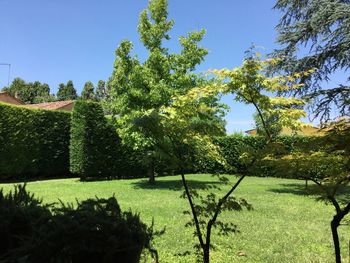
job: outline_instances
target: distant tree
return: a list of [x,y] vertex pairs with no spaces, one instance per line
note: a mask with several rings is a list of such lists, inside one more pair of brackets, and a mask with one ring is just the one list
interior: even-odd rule
[[[143,63],[130,54],[134,45],[129,41],[122,41],[116,51],[116,58],[111,82],[110,105],[110,110],[114,116],[118,116],[119,133],[123,138],[123,142],[129,144],[135,148],[142,148],[149,152],[146,160],[149,164],[149,173],[150,183],[155,183],[155,157],[159,151],[155,143],[155,133],[146,134],[144,125],[152,125],[155,131],[159,130],[159,110],[162,106],[171,104],[171,97],[175,94],[184,94],[190,89],[197,86],[205,80],[194,72],[196,68],[203,60],[208,51],[198,45],[204,35],[203,31],[189,33],[187,37],[180,37],[181,50],[179,54],[171,54],[163,43],[171,37],[167,34],[173,26],[174,20],[168,20],[168,2],[164,0],[149,0],[148,9],[143,11],[140,15],[138,30],[142,43],[148,51],[148,56]],[[152,115],[144,115],[147,110],[152,110]]]
[[[300,81],[306,84],[300,89],[294,91],[294,93],[314,99],[313,108],[316,117],[320,117],[322,121],[327,121],[332,117],[331,114],[335,109],[339,115],[350,115],[350,87],[349,83],[350,79],[349,75],[350,61],[349,43],[350,35],[350,21],[349,17],[350,9],[350,2],[347,0],[277,0],[274,8],[282,12],[282,16],[277,27],[278,37],[277,41],[281,44],[282,48],[274,51],[273,55],[283,59],[273,68],[291,73],[307,70],[313,68],[318,69],[314,73],[308,76],[304,76]],[[333,78],[332,74],[340,70],[348,78],[346,82],[330,86],[326,83]],[[302,52],[302,48],[306,48],[308,52]]]
[[4,91],[6,91],[10,93],[12,96],[16,96],[22,95],[22,101],[25,102],[28,97],[30,96],[25,93],[28,93],[26,85],[27,85],[25,81],[23,79],[19,78],[15,78],[12,82],[9,87],[5,87],[1,90]]
[[101,80],[99,80],[97,85],[95,95],[95,99],[98,101],[100,101],[106,98],[107,94],[106,85],[105,81]]
[[59,101],[65,100],[66,96],[66,85],[64,83],[60,83],[58,89],[56,96]]
[[93,83],[91,81],[87,81],[84,85],[84,87],[81,94],[81,98],[87,100],[93,100],[95,98],[94,87]]
[[74,100],[78,98],[76,90],[74,87],[73,83],[70,79],[65,86],[64,82],[59,84],[59,88],[56,96],[58,101],[73,100]]
[[30,91],[32,91],[31,93],[33,97],[32,96],[31,102],[34,103],[50,102],[51,101],[55,99],[50,94],[50,90],[49,85],[45,83],[43,84],[42,84],[38,81],[34,81],[36,82],[30,82],[27,84]]
[[50,94],[50,89],[48,84],[44,83],[43,84],[38,81],[26,83],[23,79],[19,78],[15,78],[11,84],[10,87],[6,87],[1,90],[9,92],[12,96],[15,96],[22,100],[25,103],[29,104],[41,102],[50,101],[52,100],[52,96]]

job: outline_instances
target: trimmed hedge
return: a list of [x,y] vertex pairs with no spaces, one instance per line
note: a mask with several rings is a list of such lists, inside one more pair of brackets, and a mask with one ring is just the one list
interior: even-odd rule
[[70,113],[58,111],[38,110],[31,109],[0,103],[0,179],[18,179],[16,178],[29,179],[35,177],[60,177],[69,175],[69,155],[68,151],[69,143],[70,117]]
[[[66,112],[28,109],[22,107],[5,104],[0,104],[0,179],[27,179],[41,177],[62,177],[70,175],[70,171],[84,178],[93,177],[111,177],[126,178],[145,177],[147,172],[147,165],[143,161],[146,153],[140,150],[135,151],[122,144],[120,139],[112,122],[105,118],[101,106],[97,103],[85,101],[77,101],[72,114]],[[266,143],[264,137],[254,136],[232,135],[216,138],[214,142],[219,145],[224,156],[232,168],[226,169],[214,162],[201,157],[193,158],[193,166],[186,172],[205,173],[225,173],[246,172],[248,168],[239,159],[240,153],[247,147],[254,149],[261,149]],[[278,140],[288,154],[294,151],[316,151],[323,148],[322,137],[297,136],[279,136]],[[271,170],[270,166],[263,162],[257,162],[254,168],[249,167],[249,173],[258,176],[279,176]],[[156,173],[161,174],[178,173],[174,167],[169,167],[169,161],[159,158],[156,163]]]
[[95,102],[82,100],[76,102],[74,108],[72,115],[70,147],[70,171],[74,174],[80,175],[81,179],[101,177],[114,177],[118,175],[119,149],[120,141],[112,125],[110,125],[104,115],[101,105]]
[[[262,149],[266,143],[265,137],[257,136],[245,136],[237,134],[216,138],[214,142],[219,146],[224,157],[231,167],[227,169],[215,162],[199,157],[195,158],[194,165],[194,172],[199,173],[226,173],[231,174],[237,172],[246,172],[249,168],[250,175],[261,176],[270,176],[275,175],[269,166],[266,165],[258,160],[257,164],[253,167],[247,167],[239,158],[241,153],[248,147],[254,150]],[[322,137],[310,136],[280,136],[276,139],[282,146],[285,152],[290,153],[297,151],[309,151],[313,150],[315,151],[319,150],[324,146],[322,143]]]

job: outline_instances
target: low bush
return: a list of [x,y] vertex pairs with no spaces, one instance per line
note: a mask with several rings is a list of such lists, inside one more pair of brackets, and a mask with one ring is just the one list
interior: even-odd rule
[[43,205],[41,200],[37,199],[26,191],[25,186],[18,185],[13,192],[6,194],[3,193],[2,188],[0,191],[0,237],[1,235],[0,244],[0,261],[6,257],[7,257],[10,251],[15,251],[23,245],[23,239],[33,236],[35,232],[35,229],[39,229],[41,225],[46,224],[49,220],[51,216],[51,213],[48,205]]
[[145,247],[151,250],[152,229],[143,224],[138,216],[129,212],[121,212],[119,205],[114,197],[106,199],[91,199],[77,203],[76,208],[71,205],[62,205],[58,208],[48,205],[43,205],[40,200],[36,199],[26,191],[25,186],[16,186],[14,193],[4,194],[0,190],[0,218],[2,223],[0,229],[1,233],[0,261],[9,262],[126,262],[134,263],[139,261],[141,253]]

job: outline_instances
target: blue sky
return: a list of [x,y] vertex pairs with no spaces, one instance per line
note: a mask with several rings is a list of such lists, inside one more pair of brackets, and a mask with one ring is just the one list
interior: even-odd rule
[[[50,84],[51,93],[56,93],[59,83],[73,80],[75,86],[80,93],[85,82],[89,80],[96,84],[99,79],[108,79],[112,70],[114,58],[114,51],[122,39],[129,39],[135,44],[135,52],[142,59],[148,54],[139,42],[137,27],[139,13],[147,6],[147,0],[49,0],[0,0],[0,63],[11,63],[11,80],[16,77],[20,77],[27,81],[38,81]],[[279,11],[272,10],[275,0],[226,0],[214,1],[192,0],[169,0],[169,17],[175,20],[175,25],[171,33],[172,39],[167,45],[173,51],[178,51],[178,37],[190,31],[204,28],[208,31],[201,45],[209,49],[209,54],[198,70],[202,72],[214,68],[230,68],[241,65],[245,50],[250,47],[252,43],[263,47],[260,52],[269,54],[277,45],[275,44],[276,34],[274,29],[280,16]],[[250,129],[253,125],[252,116],[253,108],[240,104],[232,103],[232,97],[227,96],[222,99],[231,106],[231,110],[227,117],[227,129],[228,133]],[[0,66],[0,88],[7,84],[8,67]]]

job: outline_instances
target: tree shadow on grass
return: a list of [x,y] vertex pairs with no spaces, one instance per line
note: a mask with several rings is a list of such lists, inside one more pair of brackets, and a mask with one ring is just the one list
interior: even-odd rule
[[79,180],[76,176],[72,175],[68,175],[64,176],[60,176],[44,177],[26,177],[22,176],[15,178],[7,177],[9,178],[4,178],[0,179],[0,184],[17,184],[35,182],[46,181],[53,180],[68,179],[72,179],[77,178],[75,179]]
[[[305,184],[289,183],[283,183],[278,185],[281,187],[277,188],[269,189],[268,191],[276,193],[287,194],[291,194],[307,196],[314,197],[317,199],[323,194],[323,192],[320,188],[320,187],[315,184],[311,182],[310,184],[310,181],[306,189]],[[348,186],[342,186],[338,189],[337,194],[337,200],[340,202],[349,202],[350,198],[350,187]]]
[[[162,189],[178,191],[184,189],[183,186],[181,179],[175,179],[171,180],[161,181],[158,180],[154,185],[150,184],[149,185],[148,179],[144,179],[146,180],[140,180],[132,183],[134,189]],[[210,181],[198,181],[194,180],[186,179],[186,181],[191,189],[202,190],[206,190],[220,187],[220,185],[224,185],[220,182]]]

